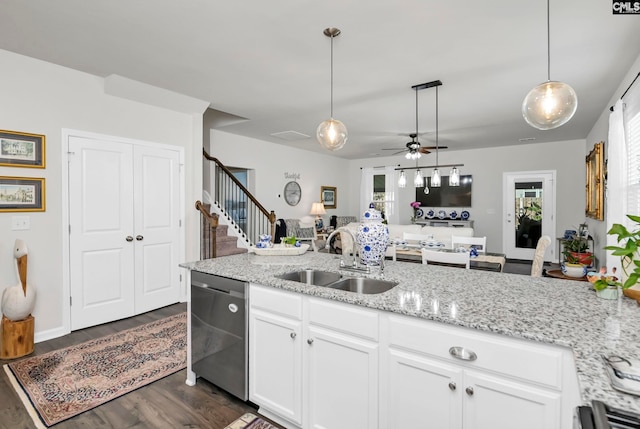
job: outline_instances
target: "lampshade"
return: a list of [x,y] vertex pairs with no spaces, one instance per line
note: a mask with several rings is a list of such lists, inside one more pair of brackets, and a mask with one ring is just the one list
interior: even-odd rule
[[537,86],[530,91],[525,98],[522,104],[522,113],[526,122],[533,127],[542,130],[549,130],[562,126],[572,118],[577,109],[577,97],[575,92],[572,87],[565,83],[551,80],[550,75],[551,64],[550,57],[550,11],[549,0],[547,0],[547,81]]
[[441,176],[438,168],[434,168],[431,178],[431,187],[441,187]]
[[403,169],[400,173],[398,182],[398,186],[401,188],[405,188],[406,186],[406,175]]
[[310,213],[312,215],[317,215],[317,216],[326,214],[326,211],[322,202],[313,202],[312,205]]
[[460,186],[460,174],[458,169],[454,166],[450,172],[449,179],[449,186],[453,187]]
[[422,156],[420,152],[416,150],[417,151],[410,151],[406,153],[405,158],[409,160],[414,160],[418,159]]
[[537,86],[531,90],[525,98],[522,105],[522,114],[527,123],[533,127],[542,130],[554,129],[563,125],[569,121],[575,113],[577,109],[577,97],[575,92],[572,87],[565,83],[556,81],[548,81]]
[[424,184],[423,176],[422,175],[421,170],[417,169],[414,178],[414,186],[417,187],[422,187]]
[[330,113],[330,119],[323,121],[317,128],[316,136],[319,143],[326,149],[333,151],[341,149],[345,144],[348,137],[348,133],[345,125],[340,121],[333,118],[333,39],[342,33],[340,29],[331,27],[325,29],[323,32],[324,35],[331,38],[331,58]]

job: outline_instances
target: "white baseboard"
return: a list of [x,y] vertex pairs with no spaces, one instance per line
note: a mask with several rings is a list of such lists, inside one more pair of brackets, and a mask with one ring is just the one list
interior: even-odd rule
[[37,343],[57,338],[68,334],[69,332],[62,327],[58,327],[60,328],[56,328],[40,332],[36,332],[34,335],[34,342]]

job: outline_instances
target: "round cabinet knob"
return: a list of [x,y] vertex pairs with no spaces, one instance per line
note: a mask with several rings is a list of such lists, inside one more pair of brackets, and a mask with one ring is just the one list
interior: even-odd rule
[[137,241],[142,241],[144,237],[141,235],[137,235],[136,238]]
[[314,340],[311,338],[307,340],[307,342],[310,346],[312,344]]
[[474,394],[474,390],[473,387],[467,387],[465,390],[468,395],[471,396]]
[[451,391],[455,391],[457,386],[456,385],[454,382],[450,382],[448,385]]
[[131,242],[133,241],[133,237],[131,236],[127,236],[126,239],[127,242]]
[[296,338],[296,334],[295,332],[291,332],[290,335],[291,338],[294,339]]

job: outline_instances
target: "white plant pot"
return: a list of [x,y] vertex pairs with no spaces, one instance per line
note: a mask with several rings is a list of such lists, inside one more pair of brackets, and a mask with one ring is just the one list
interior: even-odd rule
[[619,294],[619,291],[617,286],[611,286],[601,290],[596,290],[596,295],[601,298],[606,299],[614,300],[618,298]]
[[579,264],[574,264],[564,262],[561,267],[563,274],[569,277],[577,278],[584,277],[587,272],[587,267],[583,265]]

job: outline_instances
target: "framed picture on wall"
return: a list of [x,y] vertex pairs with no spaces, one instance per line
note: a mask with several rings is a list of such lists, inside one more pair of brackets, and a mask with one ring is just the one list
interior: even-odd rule
[[0,176],[0,212],[32,212],[45,211],[45,178],[12,177]]
[[586,216],[592,218],[599,220],[604,220],[604,142],[598,142],[586,157]]
[[38,168],[45,168],[45,136],[43,135],[12,131],[0,130],[0,166]]
[[320,195],[321,200],[324,204],[324,207],[330,209],[337,209],[337,188],[335,187],[322,186],[321,189],[321,197]]

